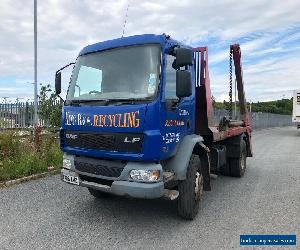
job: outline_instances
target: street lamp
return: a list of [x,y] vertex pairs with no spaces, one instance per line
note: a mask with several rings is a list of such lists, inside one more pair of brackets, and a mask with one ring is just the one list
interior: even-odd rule
[[37,80],[37,0],[34,0],[34,124],[36,128],[38,125],[38,105]]

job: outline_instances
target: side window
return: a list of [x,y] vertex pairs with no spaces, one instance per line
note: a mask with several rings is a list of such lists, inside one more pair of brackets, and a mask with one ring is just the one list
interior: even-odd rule
[[176,71],[172,66],[173,60],[174,62],[175,57],[171,55],[167,55],[166,75],[165,94],[165,98],[168,99],[178,99],[178,97],[176,95]]
[[78,97],[87,94],[91,91],[101,92],[102,86],[102,70],[95,68],[85,66],[81,66],[79,71],[77,80],[76,81],[74,97]]

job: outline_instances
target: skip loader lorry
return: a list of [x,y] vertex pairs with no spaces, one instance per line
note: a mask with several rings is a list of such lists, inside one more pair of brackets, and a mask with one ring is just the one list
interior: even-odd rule
[[[83,47],[75,62],[67,65],[56,72],[55,81],[56,94],[61,94],[61,71],[68,66],[74,64],[72,74],[62,112],[62,127],[60,131],[60,145],[64,154],[61,175],[62,180],[68,183],[88,188],[90,194],[98,198],[115,195],[146,199],[165,198],[177,201],[178,215],[186,219],[192,219],[196,216],[203,191],[211,190],[211,178],[220,175],[242,177],[246,169],[246,158],[252,156],[251,137],[252,127],[244,92],[240,46],[236,44],[230,46],[230,65],[229,102],[228,115],[215,123],[208,66],[208,47],[193,48],[174,40],[166,34],[159,35],[145,34],[106,41]],[[239,119],[232,119],[232,90],[233,72],[235,76],[238,96]]]

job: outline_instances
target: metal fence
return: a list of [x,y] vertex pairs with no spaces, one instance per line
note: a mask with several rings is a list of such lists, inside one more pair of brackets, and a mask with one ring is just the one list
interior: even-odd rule
[[[274,127],[287,126],[291,126],[293,125],[292,120],[292,116],[290,115],[284,115],[269,113],[256,112],[252,112],[251,114],[252,118],[252,123],[253,129],[258,129]],[[217,125],[219,123],[221,118],[225,116],[226,117],[228,117],[228,111],[224,110],[216,110],[215,108],[214,113],[214,120]],[[238,120],[238,116],[234,118]]]
[[[34,126],[34,102],[20,102],[16,103],[5,103],[0,104],[0,129],[26,128],[30,128]],[[48,119],[39,119],[39,125],[43,127],[49,127],[50,123]],[[54,106],[59,105],[59,101],[56,101],[51,104],[51,106]],[[40,108],[41,104],[39,101],[38,105],[38,109]]]
[[292,120],[292,116],[290,115],[283,115],[268,113],[257,112],[253,112],[252,115],[253,128],[256,129],[266,128],[273,127],[287,126],[291,126],[293,125]]
[[[0,129],[17,128],[28,128],[33,127],[34,123],[34,102],[20,102],[18,103],[14,103],[0,104]],[[292,125],[292,117],[289,115],[283,115],[257,112],[253,112],[252,115],[253,128],[255,129],[282,126],[287,126]],[[228,117],[228,112],[225,110],[219,110],[215,109],[214,112],[215,123],[219,124],[221,118],[225,116]],[[50,124],[48,120],[39,119],[39,124],[43,127],[49,127]],[[58,101],[51,104],[52,106],[59,105]],[[40,108],[40,102],[38,106]]]

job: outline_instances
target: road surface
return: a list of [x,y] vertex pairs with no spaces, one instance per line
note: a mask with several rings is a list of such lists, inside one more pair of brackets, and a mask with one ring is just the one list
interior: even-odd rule
[[69,185],[61,182],[58,175],[25,183],[4,189],[0,189],[0,249],[7,249],[155,249],[240,249],[239,240],[239,234],[297,234],[299,248],[300,233],[300,132],[293,127],[286,127],[256,131],[253,137],[255,157],[248,160],[247,172],[243,178],[218,177],[212,184],[212,191],[204,194],[199,214],[194,221],[185,221],[177,217],[175,202],[163,200],[133,200],[115,197],[109,199],[97,200],[89,194],[86,189]]

